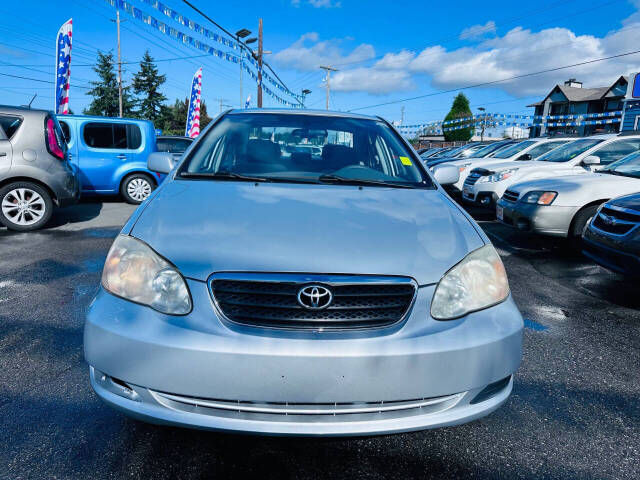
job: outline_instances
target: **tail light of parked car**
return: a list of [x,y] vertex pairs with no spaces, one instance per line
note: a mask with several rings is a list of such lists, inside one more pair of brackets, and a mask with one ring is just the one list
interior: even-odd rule
[[61,160],[65,159],[65,148],[60,129],[52,117],[47,117],[45,121],[45,140],[48,152],[52,155]]

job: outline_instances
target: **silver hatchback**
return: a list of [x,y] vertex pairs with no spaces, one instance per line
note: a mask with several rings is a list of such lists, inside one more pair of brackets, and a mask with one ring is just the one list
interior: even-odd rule
[[13,230],[22,231],[34,230],[44,226],[51,217],[54,204],[63,207],[74,203],[78,200],[80,191],[77,171],[68,161],[67,147],[59,123],[51,112],[26,108],[0,106],[0,223]]
[[432,178],[415,152],[389,124],[380,118],[326,112],[246,110],[222,114],[174,167],[171,154],[155,153],[149,157],[149,169],[168,174],[167,179],[133,215],[115,241],[106,260],[100,290],[91,305],[85,325],[84,349],[93,389],[107,404],[132,416],[150,422],[216,430],[279,435],[358,435],[408,431],[464,423],[488,414],[508,399],[521,358],[523,320],[510,294],[503,263],[484,233],[443,191],[439,183],[457,182],[458,168],[442,169]]

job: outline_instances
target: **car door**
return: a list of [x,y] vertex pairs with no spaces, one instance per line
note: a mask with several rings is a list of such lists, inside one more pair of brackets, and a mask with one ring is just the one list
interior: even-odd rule
[[600,160],[600,164],[594,165],[580,165],[575,168],[590,171],[595,171],[615,161],[619,160],[625,156],[640,150],[640,138],[620,138],[606,144],[592,152],[588,155],[597,156]]
[[104,193],[117,192],[119,186],[113,183],[114,172],[129,158],[127,151],[127,131],[126,124],[114,122],[101,122],[89,120],[83,124],[81,128],[82,148],[78,148],[78,164],[80,169],[82,186],[82,191]]
[[0,175],[7,172],[11,168],[13,150],[12,149],[12,145],[10,139],[13,135],[21,123],[21,118],[13,116],[0,115]]

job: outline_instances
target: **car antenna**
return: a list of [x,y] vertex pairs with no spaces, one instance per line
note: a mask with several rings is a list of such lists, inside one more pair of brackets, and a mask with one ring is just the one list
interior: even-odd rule
[[31,108],[31,106],[33,102],[37,96],[37,94],[36,92],[28,104],[28,108]]

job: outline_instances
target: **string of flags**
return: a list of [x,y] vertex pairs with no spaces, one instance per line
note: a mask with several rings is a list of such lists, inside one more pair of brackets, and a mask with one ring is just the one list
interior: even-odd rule
[[[541,125],[552,126],[570,126],[593,125],[619,123],[621,120],[622,111],[610,111],[612,112],[581,114],[561,115],[523,115],[488,113],[459,118],[446,121],[437,121],[421,124],[399,126],[399,129],[404,133],[408,133],[414,131],[423,131],[429,129],[431,133],[441,133],[445,131],[455,130],[479,126],[483,124],[488,127],[499,126],[517,126],[528,127]],[[508,119],[511,121],[501,122],[496,122],[496,119]],[[567,122],[558,122],[555,120],[576,120]],[[531,120],[528,122],[517,122],[517,120]],[[446,125],[454,125],[461,124],[453,127],[443,127]],[[587,120],[590,119],[604,119],[606,120]]]
[[[105,0],[109,5],[126,13],[135,19],[144,23],[174,40],[202,51],[216,57],[235,64],[240,64],[241,57],[235,53],[225,52],[184,33],[136,7],[126,0]],[[154,4],[163,7],[162,13],[169,12],[168,16],[178,15],[182,19],[181,24],[186,23],[189,28],[200,33],[205,28],[187,19],[168,7],[153,0],[140,0],[155,8]],[[265,93],[281,104],[294,108],[302,106],[298,103],[290,102],[280,97],[272,90],[263,86]],[[263,71],[263,77],[281,91],[298,98],[300,96],[291,92],[273,79],[271,75]],[[215,33],[217,40],[233,49],[235,43]],[[243,58],[247,59],[250,64],[258,68],[257,62],[246,52],[242,52]],[[257,75],[251,71],[251,77],[257,82]],[[209,34],[208,38],[212,38],[214,33],[207,30]],[[243,67],[247,67],[243,61]]]

